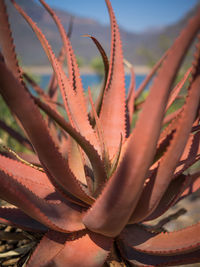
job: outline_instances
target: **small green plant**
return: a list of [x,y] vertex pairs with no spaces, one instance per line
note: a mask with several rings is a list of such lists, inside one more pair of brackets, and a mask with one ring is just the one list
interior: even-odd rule
[[[35,163],[20,159],[20,157],[12,158],[14,152],[5,156],[0,152],[0,197],[16,207],[0,207],[0,221],[5,224],[13,225],[28,231],[41,233],[42,238],[26,263],[28,267],[39,267],[51,266],[62,267],[67,266],[96,267],[105,265],[154,266],[181,265],[200,261],[200,223],[176,232],[164,233],[162,227],[155,228],[146,226],[147,221],[157,218],[182,198],[196,191],[200,184],[200,172],[184,173],[200,159],[200,149],[199,145],[200,135],[199,115],[200,91],[200,42],[197,43],[197,48],[191,68],[179,84],[172,89],[173,84],[184,56],[200,28],[200,9],[190,21],[173,45],[156,65],[138,90],[135,92],[133,68],[129,94],[125,96],[124,70],[122,48],[118,26],[109,0],[106,0],[111,22],[111,49],[110,61],[96,39],[92,37],[102,56],[105,70],[105,82],[94,104],[89,90],[88,95],[91,108],[89,114],[75,57],[68,37],[54,11],[43,0],[39,1],[53,17],[63,40],[63,46],[60,56],[56,58],[47,40],[38,27],[14,0],[10,0],[32,28],[45,50],[54,71],[47,94],[37,84],[31,83],[40,97],[33,96],[29,91],[26,84],[27,78],[18,64],[4,1],[0,0],[0,41],[2,54],[0,62],[0,93],[25,132],[34,152]],[[191,76],[186,99],[182,107],[167,120],[168,126],[163,130],[166,120],[166,112],[177,97],[188,76]],[[146,98],[139,102],[138,98],[155,73],[158,73]],[[68,76],[63,72],[62,65],[64,57],[68,58]],[[135,110],[140,111],[135,125],[131,130],[132,118]],[[59,88],[64,102],[59,104],[57,97],[57,88]],[[63,108],[68,115],[68,121],[57,111]]]

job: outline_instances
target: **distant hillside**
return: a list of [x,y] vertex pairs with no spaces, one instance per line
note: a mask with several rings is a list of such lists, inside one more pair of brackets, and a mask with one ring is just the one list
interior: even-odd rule
[[[187,19],[195,12],[192,9],[183,19],[174,25],[169,26],[161,30],[147,33],[136,34],[121,30],[124,53],[125,57],[134,64],[140,65],[148,63],[153,58],[158,58],[172,42],[186,23]],[[26,65],[45,65],[49,63],[43,51],[39,42],[30,28],[13,7],[8,0],[8,11],[10,16],[10,20],[17,51],[18,51],[20,60]],[[86,38],[80,36],[84,34],[90,34],[95,36],[101,43],[107,52],[109,53],[110,41],[110,30],[109,26],[104,26],[94,20],[78,17],[74,17],[73,31],[71,41],[76,54],[77,55],[84,58],[88,62],[94,57],[98,56],[98,52],[92,41]],[[35,2],[32,0],[18,0],[17,2],[21,5],[43,31],[56,53],[58,53],[61,46],[61,40],[56,27],[53,21],[46,11]],[[71,16],[68,12],[57,10],[56,11],[67,31]]]

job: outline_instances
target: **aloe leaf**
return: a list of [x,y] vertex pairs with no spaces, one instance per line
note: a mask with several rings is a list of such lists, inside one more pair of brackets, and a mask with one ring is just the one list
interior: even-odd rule
[[151,71],[147,76],[139,87],[136,91],[135,95],[135,99],[138,99],[141,94],[147,86],[158,70],[164,61],[168,54],[168,50],[167,50],[157,63],[155,65],[152,69]]
[[95,121],[96,129],[98,137],[98,138],[100,145],[102,158],[105,164],[109,163],[108,155],[107,146],[105,142],[105,140],[102,127],[100,123],[99,118],[96,111],[93,101],[90,88],[88,88],[88,95],[90,103],[93,116]]
[[[189,137],[183,153],[177,166],[179,166],[175,170],[167,189],[163,195],[160,201],[158,206],[153,213],[148,216],[148,219],[160,216],[161,214],[160,212],[164,213],[168,208],[174,204],[176,200],[184,190],[185,186],[190,184],[193,180],[191,176],[185,177],[187,176],[182,175],[184,171],[194,164],[195,162],[199,160],[199,155],[198,155],[200,147],[199,144],[200,133],[198,131],[193,135],[192,133]],[[134,219],[136,215],[145,212],[145,206],[151,197],[152,191],[155,185],[156,173],[157,172],[156,168],[159,167],[160,161],[162,161],[162,156],[161,159],[152,166],[151,169],[156,171],[149,177],[149,181],[146,183],[137,206],[134,212],[129,221],[131,223],[135,222]],[[169,141],[168,145],[166,144],[167,149],[170,143],[172,138]]]
[[[90,124],[87,116],[87,112],[85,112],[85,106],[83,105],[83,101],[80,88],[79,80],[75,81],[73,78],[73,80],[76,84],[76,89],[80,91],[79,93],[74,91],[71,83],[65,74],[53,52],[47,40],[41,31],[36,24],[32,20],[21,8],[14,0],[11,0],[15,7],[24,18],[31,27],[35,33],[41,44],[51,63],[55,73],[56,73],[57,79],[61,92],[62,96],[69,119],[71,123],[91,141],[98,151],[98,146],[97,141],[95,137],[94,132]],[[79,70],[76,70],[76,75],[78,75],[77,72]],[[74,69],[71,70],[74,71]],[[74,67],[75,69],[75,64]]]
[[37,153],[40,160],[46,167],[52,175],[56,181],[59,186],[64,190],[69,192],[78,198],[90,203],[92,203],[92,199],[83,191],[79,183],[72,174],[69,169],[66,160],[62,156],[52,139],[49,133],[46,125],[42,118],[38,108],[33,101],[28,93],[22,85],[17,81],[6,67],[4,63],[0,63],[1,76],[0,77],[0,91],[2,95],[13,112],[14,112],[21,122],[27,133]]
[[23,75],[25,79],[32,87],[35,91],[43,100],[43,101],[47,101],[50,105],[56,109],[58,107],[56,106],[64,107],[63,104],[55,101],[47,94],[45,92],[30,76],[26,73],[23,73]]
[[176,203],[181,200],[183,196],[186,192],[188,188],[192,188],[194,190],[190,193],[197,191],[195,190],[198,190],[198,187],[194,186],[200,176],[200,173],[195,173],[191,175],[180,175],[169,184],[168,188],[159,203],[159,204],[152,214],[146,218],[145,217],[145,221],[152,220],[160,216]]
[[190,95],[189,95],[184,109],[175,133],[170,145],[161,160],[159,164],[158,169],[154,183],[154,186],[150,195],[145,195],[140,204],[142,205],[143,209],[139,211],[132,215],[132,220],[135,215],[135,221],[141,221],[142,217],[148,215],[153,212],[153,211],[157,206],[168,186],[173,177],[173,174],[186,144],[192,125],[194,118],[195,120],[196,110],[199,103],[200,91],[199,89],[200,75],[195,81],[190,91]]
[[[167,115],[166,116],[163,121],[163,126],[167,125],[167,124],[172,122],[172,120],[176,119],[178,117],[182,110],[182,108],[179,108],[179,109]],[[168,129],[169,131],[169,128]]]
[[[90,35],[83,35],[83,37],[87,37],[91,38],[91,39],[94,43],[98,49],[101,55],[103,61],[105,77],[104,75],[104,82],[101,88],[101,90],[95,103],[96,111],[97,115],[99,116],[102,107],[102,103],[105,89],[107,81],[109,69],[109,61],[106,53],[104,49],[97,39],[94,36]],[[92,125],[94,125],[94,119],[91,113],[90,118],[91,116]]]
[[152,255],[148,254],[138,251],[127,245],[124,245],[121,241],[119,245],[120,249],[120,250],[124,257],[128,262],[131,266],[175,266],[182,266],[186,264],[198,263],[200,259],[200,250],[196,250],[196,251],[183,254],[170,256],[170,255],[163,256],[157,255]]
[[169,184],[172,178],[178,162],[183,152],[185,146],[192,127],[193,122],[195,119],[196,114],[199,103],[200,95],[200,86],[199,88],[200,80],[200,75],[195,80],[191,87],[184,109],[175,133],[170,145],[161,160],[159,164],[158,171],[155,179],[154,186],[150,196],[149,195],[148,200],[143,198],[142,202],[143,208],[141,215],[135,215],[136,221],[141,220],[143,214],[144,215],[146,210],[146,215],[150,214],[156,207]]
[[103,129],[106,145],[107,143],[110,159],[115,154],[118,148],[120,141],[121,133],[124,139],[126,137],[125,120],[125,81],[124,74],[123,57],[121,44],[120,35],[117,23],[109,0],[106,0],[106,2],[110,16],[111,26],[111,51],[108,77],[104,94],[102,106],[100,116],[100,121]]
[[49,262],[55,257],[56,257],[59,252],[64,248],[66,240],[66,236],[62,233],[51,231],[49,231],[49,232],[45,234],[35,249],[33,253],[29,259],[27,265],[27,267],[32,267],[39,266],[37,267],[43,266],[41,267],[49,266]]
[[80,230],[85,229],[81,221],[82,214],[81,213],[82,209],[66,200],[65,202],[56,204],[46,201],[38,197],[32,192],[24,185],[18,181],[16,177],[1,168],[0,173],[0,180],[1,184],[0,193],[0,197],[10,203],[18,207],[27,214],[31,217],[48,227],[55,230],[63,232],[68,232]]
[[[96,142],[94,133],[88,119],[87,110],[85,99],[83,91],[83,88],[78,67],[74,53],[69,39],[66,33],[64,28],[59,19],[53,10],[46,4],[44,0],[39,0],[53,18],[57,26],[61,36],[63,43],[65,54],[67,58],[68,69],[70,81],[72,87],[69,91],[69,95],[68,100],[69,104],[72,114],[72,118],[75,122],[76,129],[80,129],[80,130],[83,134],[83,136],[86,132],[88,137],[97,147],[97,142]],[[70,92],[70,90],[73,91],[74,89],[74,92]]]
[[[0,170],[3,170],[9,173],[15,177],[16,177],[17,181],[24,185],[31,191],[39,197],[44,199],[47,198],[52,195],[52,196],[56,197],[57,193],[56,194],[55,189],[44,172],[42,172],[24,164],[15,160],[7,158],[7,157],[0,155]],[[60,196],[58,196],[58,201],[60,198]]]
[[122,138],[122,134],[121,137],[121,138],[118,150],[113,159],[112,162],[110,169],[108,173],[108,177],[111,177],[114,173],[116,170],[119,163],[120,158],[122,149],[122,142],[123,144],[122,140],[123,142]]
[[70,138],[69,137],[68,146],[68,154],[67,152],[68,157],[68,161],[69,167],[72,172],[79,181],[85,185],[87,184],[86,179],[84,168],[84,161],[82,152],[81,152],[80,148],[74,139]]
[[200,223],[196,224],[188,227],[175,232],[155,234],[143,229],[143,227],[134,225],[126,227],[121,234],[121,236],[125,242],[136,250],[146,253],[154,255],[154,254],[163,255],[174,255],[183,254],[199,249],[200,245],[200,239],[197,235],[200,229]]
[[[98,49],[101,55],[103,61],[105,74],[104,80],[107,81],[108,74],[109,70],[109,61],[106,53],[104,49],[97,39],[94,36],[90,35],[83,35],[83,37],[89,37],[94,43]],[[100,95],[103,95],[101,92]],[[98,111],[97,114],[99,114]]]
[[[180,175],[170,183],[166,191],[162,197],[159,203],[159,204],[153,213],[145,219],[145,221],[152,220],[160,216],[170,208],[180,196],[184,190],[187,183],[188,183],[189,177],[188,177],[184,175]],[[152,182],[150,181],[145,187],[141,197],[146,194],[150,194],[151,193],[153,181]],[[136,208],[135,212],[137,212],[137,209],[142,209],[142,206],[139,207],[139,204]],[[130,224],[131,222],[131,218],[129,222]]]
[[[50,80],[48,87],[48,91],[47,89],[48,94],[52,100],[57,101],[58,89],[58,84],[55,72],[53,72],[53,73]],[[57,59],[61,66],[62,67],[63,65],[65,56],[64,55],[64,47],[62,47],[60,51]]]
[[69,266],[96,267],[102,267],[107,258],[110,252],[110,250],[113,240],[104,236],[98,234],[92,233],[88,231],[81,237],[67,240],[63,249],[59,252],[55,258],[51,260],[51,264],[53,264],[56,266]]
[[[191,178],[191,179],[186,186],[185,190],[184,191],[181,195],[181,197],[177,200],[179,201],[191,194],[197,191],[198,189],[199,191],[200,185],[200,172],[195,172],[197,173],[193,173],[190,178]],[[200,161],[200,156],[199,159]]]
[[4,0],[0,0],[0,41],[2,52],[4,56],[4,58],[8,67],[19,80],[22,80],[22,74],[19,67],[16,54],[15,52],[15,48],[12,36],[12,32],[10,28],[10,24],[9,24],[7,12],[6,7]]
[[0,223],[4,224],[9,225],[20,228],[27,231],[38,232],[46,232],[47,230],[47,229],[44,225],[39,223],[39,222],[28,216],[23,212],[20,209],[12,207],[13,208],[7,207],[0,207]]
[[35,98],[35,101],[37,101],[38,106],[43,110],[60,125],[61,128],[67,132],[70,136],[76,140],[76,141],[86,153],[92,165],[95,178],[94,183],[94,195],[98,195],[101,191],[103,186],[104,185],[107,178],[103,163],[99,155],[92,144],[78,132],[68,123],[64,120],[62,116],[53,110],[46,104]]
[[191,73],[192,68],[189,68],[185,74],[180,82],[176,85],[172,91],[167,105],[166,110],[170,107],[175,100],[181,90],[188,78]]
[[186,145],[182,155],[180,159],[180,161],[176,169],[175,170],[174,176],[173,178],[177,177],[178,175],[182,173],[186,170],[198,160],[198,156],[200,153],[200,131],[193,134],[191,134]]
[[[122,161],[115,174],[110,178],[101,195],[96,201],[93,206],[86,214],[83,219],[84,224],[91,230],[109,236],[115,236],[119,234],[128,221],[141,195],[148,170],[152,163],[155,155],[157,143],[160,133],[167,103],[175,76],[179,68],[181,61],[199,29],[200,23],[200,8],[197,14],[193,17],[188,25],[175,42],[171,49],[150,90],[149,95],[141,112],[137,123],[130,140],[129,145]],[[188,103],[184,113],[184,118],[178,131],[180,134],[183,126],[183,134],[178,143],[182,147],[187,139],[188,133],[191,129],[196,112],[200,91],[198,87],[199,80],[197,77],[190,91],[191,95],[188,99]],[[168,170],[172,171],[172,168],[167,167],[164,181],[165,188],[168,187],[170,175]],[[158,191],[160,198],[165,191]],[[174,144],[177,144],[177,139],[181,136],[177,135]],[[174,157],[170,154],[171,160],[174,161]],[[176,155],[174,148],[171,151]],[[166,164],[164,164],[165,169],[166,171]]]
[[85,109],[85,103],[83,93],[83,89],[80,77],[78,66],[76,60],[70,41],[60,20],[56,14],[44,0],[40,0],[41,3],[48,12],[52,17],[56,24],[60,33],[63,42],[63,46],[65,53],[65,55],[67,58],[68,69],[70,81],[72,85],[73,90],[75,90],[79,96],[80,100],[82,101],[81,104]]
[[135,94],[135,85],[136,87],[135,80],[135,74],[133,66],[126,60],[124,60],[125,64],[129,67],[131,76],[131,79],[128,91],[128,95],[126,100],[127,112],[127,123],[126,121],[127,127],[126,125],[127,131],[127,136],[129,136],[132,122],[134,110]]

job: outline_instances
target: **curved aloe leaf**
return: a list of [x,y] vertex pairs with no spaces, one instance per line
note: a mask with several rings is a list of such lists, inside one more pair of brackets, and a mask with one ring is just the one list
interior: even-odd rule
[[128,91],[128,95],[126,100],[127,112],[127,120],[126,125],[127,131],[127,136],[131,135],[130,134],[130,132],[133,116],[134,110],[135,92],[135,85],[136,87],[135,80],[135,74],[133,66],[126,60],[124,60],[125,64],[130,68],[131,78],[131,80]]
[[0,197],[10,203],[18,207],[27,214],[34,219],[38,221],[48,227],[55,230],[63,232],[68,232],[80,230],[84,229],[84,226],[81,222],[81,216],[82,218],[81,210],[75,205],[69,202],[66,204],[62,203],[58,204],[54,204],[46,201],[38,197],[16,179],[18,178],[14,176],[6,171],[1,169],[0,172],[0,178],[1,184],[0,193]]
[[193,173],[195,174],[184,176],[186,175],[180,175],[169,184],[168,188],[159,203],[159,204],[152,214],[147,218],[145,218],[145,221],[152,220],[160,216],[169,209],[169,208],[182,199],[183,195],[186,193],[187,189],[192,187],[192,192],[194,192],[200,188],[200,187],[196,187],[195,184],[200,176],[200,173]]
[[[109,180],[101,195],[94,204],[92,208],[86,214],[83,219],[84,224],[91,230],[109,236],[115,236],[119,234],[128,221],[137,203],[142,192],[147,172],[152,163],[156,150],[157,143],[160,133],[167,103],[175,76],[179,68],[181,62],[186,52],[198,31],[200,26],[200,8],[198,12],[175,42],[170,51],[160,71],[151,88],[148,96],[130,140],[129,146],[117,171]],[[199,79],[197,78],[191,90],[191,96],[188,100],[187,108],[184,114],[187,114],[181,125],[186,127],[183,135],[180,139],[180,147],[184,146],[185,138],[187,141],[188,132],[191,128],[199,99],[198,95],[200,92],[198,85]],[[169,170],[166,173],[167,180],[165,186],[169,184]],[[170,153],[172,162],[174,159]],[[161,193],[158,189],[159,197]],[[173,170],[169,168],[170,172]]]
[[[103,61],[104,69],[104,74],[105,72],[103,87],[102,85],[101,90],[95,103],[96,111],[96,112],[98,115],[99,116],[102,106],[102,103],[105,89],[107,81],[109,69],[109,61],[105,51],[102,46],[99,42],[94,36],[90,35],[83,35],[83,37],[87,37],[91,38],[91,39],[94,43],[98,49],[101,55]],[[92,125],[94,125],[94,119],[91,113],[90,118],[91,116]]]
[[167,110],[172,104],[175,100],[181,90],[188,78],[191,73],[192,68],[189,68],[182,79],[174,88],[171,93],[171,95],[168,102],[166,109]]
[[34,266],[42,267],[49,266],[49,262],[55,257],[56,257],[59,252],[64,248],[67,237],[62,233],[56,232],[52,230],[45,234],[36,248],[28,261],[27,266],[28,267],[36,267]]
[[7,207],[0,207],[0,223],[4,224],[9,225],[20,228],[27,231],[38,232],[46,232],[48,228],[41,224],[39,222],[28,216],[23,212],[20,209],[12,207],[13,208]]
[[23,184],[30,190],[34,192],[37,196],[41,198],[45,198],[49,195],[54,193],[56,191],[55,190],[45,173],[44,173],[17,161],[16,160],[10,159],[4,156],[0,155],[0,168],[1,170],[5,170],[9,173],[16,177],[17,181],[18,181]]
[[[65,74],[53,52],[47,40],[41,31],[36,24],[32,20],[21,8],[14,0],[11,0],[15,7],[24,18],[31,27],[35,33],[41,44],[51,63],[55,73],[57,77],[57,79],[65,106],[70,122],[85,136],[91,141],[98,151],[98,144],[96,139],[92,128],[87,117],[87,113],[85,113],[85,107],[83,107],[83,103],[81,99],[80,94],[76,94],[73,90],[72,84],[71,83]],[[77,81],[77,91],[79,86]]]
[[131,246],[123,245],[121,241],[119,245],[120,249],[120,250],[124,257],[128,262],[131,266],[175,266],[173,265],[178,266],[178,265],[182,266],[186,264],[198,263],[200,259],[200,250],[194,251],[195,252],[186,253],[183,255],[164,256],[156,255],[152,255],[137,251],[130,247]]
[[168,54],[168,49],[163,56],[161,58],[155,65],[151,71],[147,76],[143,82],[142,83],[137,90],[135,94],[135,99],[138,99],[141,94],[149,83],[153,77],[160,67],[164,61]]
[[106,145],[107,143],[110,158],[112,158],[116,152],[118,148],[120,143],[121,135],[122,133],[123,139],[126,137],[125,118],[125,81],[123,61],[123,57],[121,44],[120,35],[117,23],[109,0],[106,0],[106,2],[110,16],[111,26],[111,53],[110,57],[109,70],[107,82],[104,94],[102,106],[100,114],[100,121],[103,129]]
[[14,112],[21,122],[27,133],[37,153],[40,160],[50,172],[60,187],[64,190],[69,192],[78,198],[91,204],[93,202],[91,198],[83,191],[79,183],[72,174],[69,169],[66,160],[62,156],[59,151],[52,139],[49,133],[46,125],[42,118],[38,108],[33,101],[28,93],[22,85],[17,81],[6,67],[4,63],[0,63],[1,76],[0,77],[0,91],[2,95],[13,112]]
[[[70,95],[69,93],[69,98],[68,102],[71,103],[72,117],[74,121],[78,120],[75,124],[76,128],[80,130],[83,134],[86,133],[86,135],[95,145],[98,149],[98,147],[97,143],[95,139],[94,133],[88,119],[86,103],[83,91],[83,88],[78,67],[74,53],[69,39],[66,33],[64,28],[56,14],[45,2],[44,0],[40,0],[40,1],[45,8],[47,10],[54,20],[57,26],[61,36],[66,57],[67,57],[68,70],[71,84],[75,94],[74,95],[72,91]],[[73,102],[72,103],[72,98],[74,98]]]
[[73,240],[67,240],[64,247],[50,263],[56,266],[70,266],[74,267],[78,266],[87,267],[102,267],[107,258],[110,252],[110,250],[113,240],[104,236],[93,233],[87,231],[86,234],[79,238]]
[[15,47],[13,42],[12,33],[11,31],[7,13],[6,6],[4,2],[4,0],[0,0],[0,41],[1,47],[6,63],[8,67],[19,80],[22,80],[22,74],[19,67],[16,54],[15,51]]
[[141,214],[137,213],[131,217],[135,217],[135,222],[140,220],[150,214],[157,206],[162,196],[166,190],[169,184],[173,177],[173,174],[183,152],[193,124],[193,122],[195,119],[200,99],[200,74],[194,81],[191,86],[187,100],[182,113],[175,133],[170,145],[161,160],[158,169],[151,195],[146,196],[141,200],[143,208],[142,210],[140,209]]
[[145,230],[143,227],[135,225],[126,227],[121,234],[121,236],[125,242],[136,250],[146,253],[150,254],[165,255],[173,255],[184,254],[196,250],[200,248],[200,238],[197,237],[197,233],[199,232],[200,228],[200,223],[196,224],[188,227],[175,232],[155,234]]
[[90,142],[87,140],[68,123],[64,120],[62,116],[53,110],[46,104],[35,98],[35,100],[40,108],[43,110],[60,125],[61,128],[67,132],[70,136],[76,140],[76,141],[86,153],[92,165],[95,178],[94,183],[94,195],[98,195],[101,191],[102,190],[102,186],[104,185],[107,178],[104,168],[103,162],[102,161],[98,153]]
[[200,172],[198,172],[191,175],[191,182],[189,182],[181,196],[178,200],[179,202],[182,199],[195,192],[198,190],[199,190],[200,186]]

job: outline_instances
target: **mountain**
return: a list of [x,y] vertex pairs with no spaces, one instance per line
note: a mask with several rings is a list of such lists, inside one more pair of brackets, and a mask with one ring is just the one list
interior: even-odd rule
[[[162,54],[173,41],[180,31],[185,25],[188,19],[196,11],[193,9],[181,20],[175,24],[161,29],[151,29],[150,31],[138,34],[120,29],[123,44],[124,56],[132,63],[136,65],[146,64],[155,59],[159,58]],[[15,41],[16,49],[19,55],[19,59],[26,65],[48,65],[48,60],[39,42],[28,25],[11,4],[7,0],[7,6],[10,22],[13,32],[13,36]],[[89,38],[82,37],[81,35],[90,34],[96,37],[103,46],[105,50],[109,53],[110,41],[110,26],[105,26],[94,20],[80,17],[74,17],[73,24],[73,30],[71,40],[73,48],[77,56],[84,58],[88,62],[93,58],[99,55],[95,46]],[[56,27],[53,21],[47,12],[33,0],[17,0],[21,7],[26,11],[42,30],[45,35],[52,46],[56,54],[58,53],[61,46],[61,40]],[[55,10],[67,31],[72,14],[61,10]]]

